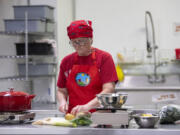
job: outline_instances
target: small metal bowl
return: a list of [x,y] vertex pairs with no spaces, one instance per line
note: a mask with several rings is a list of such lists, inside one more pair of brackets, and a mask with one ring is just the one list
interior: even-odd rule
[[121,108],[124,103],[126,102],[127,98],[128,95],[123,93],[109,93],[105,94],[98,94],[95,96],[99,99],[98,100],[103,107],[110,107],[117,108]]
[[[137,125],[141,128],[154,128],[156,124],[157,124],[159,120],[159,116],[157,111],[155,110],[136,110],[132,113],[134,113],[132,116],[134,119]],[[144,114],[150,114],[153,116],[147,116],[149,115],[145,116],[141,115]]]
[[154,128],[159,119],[159,116],[146,116],[148,117],[142,116],[134,116],[135,121],[139,126],[141,128]]

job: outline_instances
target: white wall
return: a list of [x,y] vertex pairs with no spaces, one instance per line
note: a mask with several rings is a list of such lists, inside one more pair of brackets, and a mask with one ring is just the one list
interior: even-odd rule
[[60,62],[64,56],[65,56],[73,51],[73,49],[69,44],[69,39],[67,35],[67,27],[74,18],[74,2],[76,1],[72,0],[58,0],[57,3],[57,17],[58,21],[57,22],[58,38],[57,37],[58,45],[58,61],[60,65]]
[[[154,22],[155,30],[156,42],[159,48],[158,51],[158,56],[161,61],[164,58],[174,59],[175,55],[174,48],[180,48],[180,33],[175,33],[173,27],[174,23],[180,23],[180,10],[179,6],[180,4],[180,0],[76,0],[76,19],[88,19],[92,20],[92,24],[94,29],[94,46],[102,49],[107,51],[111,53],[113,57],[115,62],[117,62],[116,55],[118,51],[124,55],[126,53],[122,51],[127,51],[127,53],[133,53],[133,50],[140,50],[144,52],[144,57],[146,57],[146,47],[145,24],[145,11],[151,11]],[[129,79],[126,75],[124,82],[120,84],[119,88],[120,92],[128,93],[128,97],[127,104],[135,106],[144,107],[144,104],[148,108],[153,108],[157,106],[156,104],[152,103],[152,95],[165,94],[171,92],[177,93],[177,100],[173,103],[180,104],[179,81],[178,76],[177,76],[171,80],[171,76],[166,77],[166,83],[149,84],[146,77],[138,79],[135,75],[134,80],[131,78]],[[137,87],[141,87],[145,86],[150,87],[162,86],[171,88],[176,87],[179,89],[174,91],[170,89],[166,91],[164,89],[158,90],[147,90],[143,89],[139,91]],[[132,54],[126,54],[126,58],[128,57],[133,59]],[[130,90],[122,89],[130,87]],[[133,56],[137,58],[137,55]],[[135,87],[138,90],[134,90]]]
[[[134,108],[143,109],[152,109],[154,108],[159,109],[163,106],[169,104],[178,104],[179,106],[180,102],[180,94],[179,90],[166,90],[162,89],[156,90],[158,89],[152,90],[154,89],[148,90],[149,89],[144,90],[140,90],[136,89],[136,90],[131,89],[129,90],[125,89],[127,90],[120,89],[120,92],[123,93],[127,93],[128,95],[127,101],[126,101],[125,105],[129,106],[133,106]],[[165,100],[162,102],[154,102],[153,103],[152,98],[160,95],[165,95],[168,94],[166,95],[173,94],[177,97],[173,100]]]
[[[180,34],[175,35],[173,31],[173,24],[176,22],[180,22],[180,14],[179,16],[180,10],[179,6],[180,4],[180,0],[76,0],[76,19],[89,19],[93,21],[94,35],[94,46],[100,48],[109,52],[113,55],[115,62],[116,60],[116,53],[120,51],[123,48],[129,48],[127,49],[133,48],[146,50],[145,24],[145,11],[149,10],[152,14],[154,20],[156,36],[156,42],[160,49],[164,49],[170,51],[167,53],[173,53],[172,49],[180,47]],[[174,57],[174,54],[169,56]]]

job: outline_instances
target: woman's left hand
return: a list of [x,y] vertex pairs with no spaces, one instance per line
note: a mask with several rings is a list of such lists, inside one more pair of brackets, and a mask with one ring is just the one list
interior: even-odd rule
[[80,112],[88,112],[90,110],[90,106],[89,108],[88,104],[84,104],[86,105],[78,105],[74,107],[71,111],[71,114],[75,115]]

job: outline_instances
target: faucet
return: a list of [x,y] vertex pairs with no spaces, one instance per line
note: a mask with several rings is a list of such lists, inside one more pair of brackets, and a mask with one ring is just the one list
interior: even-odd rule
[[[158,75],[157,72],[157,68],[162,65],[160,64],[158,64],[157,61],[156,51],[158,48],[157,44],[156,46],[155,37],[155,33],[153,19],[151,13],[148,11],[146,11],[145,14],[145,22],[146,38],[147,51],[148,55],[147,53],[147,58],[151,58],[153,57],[154,70],[153,75],[148,75],[148,81],[151,83],[160,83],[165,82],[165,76],[163,75]],[[149,24],[151,29],[148,28]],[[150,23],[150,24],[148,23],[149,21]]]

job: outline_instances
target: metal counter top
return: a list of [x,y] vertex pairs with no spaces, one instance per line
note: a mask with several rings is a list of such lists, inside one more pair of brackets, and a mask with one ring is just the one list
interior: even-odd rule
[[[135,124],[134,120],[130,120],[129,128],[103,128],[83,127],[78,127],[74,128],[66,127],[55,126],[41,125],[33,125],[29,122],[21,124],[0,124],[0,134],[45,134],[50,134],[69,135],[79,135],[77,134],[86,135],[180,135],[180,124],[178,125],[157,125],[157,127],[152,129],[139,129],[137,125]],[[47,117],[55,117],[61,116],[65,115],[61,113],[56,109],[57,107],[56,103],[52,105],[43,104],[34,104],[32,110],[30,110],[36,113],[36,114],[35,120],[41,119]]]
[[158,128],[152,129],[146,129],[130,128],[126,129],[118,128],[120,129],[104,128],[99,128],[83,127],[73,128],[65,127],[47,126],[43,125],[45,126],[36,125],[36,126],[29,124],[22,124],[20,125],[7,125],[9,126],[1,125],[0,128],[0,134],[48,134],[71,135],[79,135],[77,134],[86,135],[110,135],[108,134],[115,135],[179,135],[180,133],[180,126],[178,125],[165,125]]
[[[22,124],[1,124],[0,127],[0,134],[44,134],[50,134],[69,135],[80,135],[78,134],[85,135],[179,135],[180,133],[180,124],[178,125],[157,125],[157,127],[156,128],[148,129],[142,129],[138,128],[138,127],[132,119],[130,122],[129,128],[103,128],[83,127],[78,127],[74,128],[66,127],[55,126],[43,125],[32,125],[31,122],[29,122]],[[53,116],[60,116],[63,114],[55,114],[57,115],[51,114],[44,114],[48,112],[49,112],[47,109],[47,112],[45,110],[42,115],[37,115],[36,119],[48,117]]]

